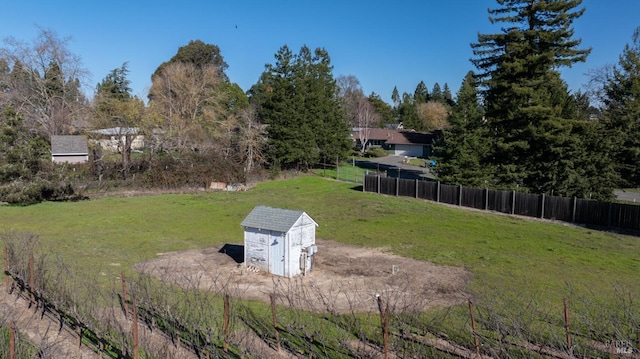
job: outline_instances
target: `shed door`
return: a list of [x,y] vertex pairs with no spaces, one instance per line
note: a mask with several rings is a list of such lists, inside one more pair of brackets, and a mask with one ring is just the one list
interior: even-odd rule
[[285,276],[285,239],[283,233],[272,232],[270,239],[269,248],[269,272],[276,275]]

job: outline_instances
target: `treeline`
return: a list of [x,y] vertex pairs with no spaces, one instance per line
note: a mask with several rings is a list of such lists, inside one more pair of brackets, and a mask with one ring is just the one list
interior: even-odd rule
[[[591,198],[605,200],[612,199],[612,189],[640,186],[639,167],[640,142],[637,137],[640,113],[640,30],[636,30],[631,44],[626,46],[615,66],[594,71],[589,92],[571,92],[560,76],[558,68],[585,61],[591,49],[580,48],[580,40],[574,38],[572,23],[588,9],[580,8],[581,0],[548,2],[511,1],[489,11],[490,20],[501,25],[503,30],[494,34],[479,34],[477,43],[472,44],[476,73],[471,72],[465,77],[449,118],[449,123],[436,147],[438,162],[437,173],[442,182],[473,187],[508,189],[566,197]],[[590,99],[599,107],[590,106]]]
[[[580,0],[564,0],[548,4],[517,0],[488,11],[491,22],[504,25],[496,34],[479,34],[477,43],[472,44],[474,70],[467,73],[455,98],[447,84],[434,83],[430,90],[422,80],[412,94],[393,91],[389,105],[375,93],[365,96],[357,78],[352,75],[334,77],[330,57],[326,49],[302,47],[297,53],[283,45],[255,84],[246,93],[224,73],[228,67],[218,46],[195,40],[179,48],[175,56],[160,65],[151,76],[152,84],[146,100],[132,95],[126,62],[110,72],[96,85],[92,99],[85,96],[87,73],[80,61],[67,47],[68,40],[44,29],[30,44],[8,39],[0,50],[0,163],[0,201],[24,203],[43,200],[74,198],[87,189],[127,185],[151,188],[202,187],[211,181],[242,182],[283,170],[306,170],[323,163],[338,161],[350,155],[354,142],[349,129],[404,125],[405,129],[443,133],[434,145],[435,173],[445,183],[550,194],[559,196],[610,199],[614,188],[640,186],[640,142],[637,138],[639,112],[638,91],[640,44],[638,32],[623,52],[617,65],[595,71],[590,92],[570,92],[558,69],[587,59],[590,49],[580,49],[580,40],[574,38],[573,22],[584,13]],[[103,129],[116,130],[117,154],[92,144],[88,166],[53,165],[49,156],[51,136],[77,134],[96,140]],[[144,135],[144,149],[131,148],[135,137]]]

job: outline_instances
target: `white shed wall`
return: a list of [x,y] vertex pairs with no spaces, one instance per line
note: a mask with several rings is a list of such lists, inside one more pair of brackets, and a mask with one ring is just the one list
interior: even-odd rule
[[253,228],[245,228],[244,234],[245,238],[245,265],[252,266],[265,271],[269,271],[269,244],[270,235],[269,231],[266,231]]

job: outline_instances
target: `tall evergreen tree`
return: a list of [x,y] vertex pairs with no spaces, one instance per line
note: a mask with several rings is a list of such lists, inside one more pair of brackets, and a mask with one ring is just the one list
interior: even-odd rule
[[399,122],[402,123],[405,129],[410,129],[419,130],[423,127],[418,116],[417,107],[412,96],[405,92],[402,96],[402,100],[398,106],[397,111]]
[[379,127],[384,127],[384,125],[396,123],[396,120],[394,110],[389,104],[382,100],[380,96],[373,91],[368,97],[369,101],[374,108],[377,114],[380,115],[380,123],[376,124],[378,128]]
[[294,55],[285,44],[275,55],[276,64],[267,64],[260,80],[251,90],[252,98],[258,105],[259,116],[268,127],[268,141],[266,156],[270,164],[275,168],[306,170],[321,161],[333,161],[337,158],[344,158],[350,147],[349,128],[338,100],[338,89],[332,75],[332,68],[328,54],[324,49],[316,49],[313,54],[306,46],[302,47],[298,55]]
[[394,88],[392,92],[391,98],[393,102],[394,107],[398,108],[396,107],[399,105],[400,101],[400,96],[396,85]]
[[581,41],[573,39],[572,22],[584,13],[584,9],[576,10],[582,0],[558,0],[554,1],[530,0],[496,0],[503,7],[489,10],[490,22],[507,24],[499,34],[478,34],[478,43],[472,45],[476,58],[472,61],[481,72],[480,77],[485,88],[485,101],[488,124],[496,141],[491,159],[498,185],[509,188],[522,187],[531,191],[570,195],[577,191],[571,185],[577,183],[574,173],[585,153],[571,153],[581,141],[574,135],[572,119],[565,118],[568,91],[558,72],[558,68],[585,60],[591,49],[577,49]]
[[414,92],[413,99],[416,104],[423,103],[427,102],[429,99],[429,95],[427,87],[423,80],[417,86]]
[[632,43],[626,45],[618,63],[607,76],[604,86],[604,119],[608,133],[607,137],[612,143],[614,161],[616,165],[616,169],[623,181],[621,185],[631,187],[640,187],[640,139],[638,135],[640,128],[640,26],[633,33]]
[[447,183],[477,187],[486,187],[490,185],[491,172],[487,165],[487,160],[490,153],[492,139],[488,135],[488,129],[484,121],[484,111],[480,104],[480,100],[476,80],[472,71],[465,76],[457,96],[457,103],[452,109],[452,114],[449,119],[450,128],[443,131],[437,140],[434,150],[434,156],[437,160],[438,164],[435,170],[440,180]]
[[444,102],[445,98],[439,83],[436,82],[434,85],[430,96],[431,100],[440,102]]

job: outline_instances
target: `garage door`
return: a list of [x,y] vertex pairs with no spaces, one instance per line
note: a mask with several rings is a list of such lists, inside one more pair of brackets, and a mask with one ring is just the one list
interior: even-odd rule
[[418,146],[414,145],[395,145],[395,147],[394,154],[398,156],[418,157],[422,157],[423,155],[423,146],[421,145]]

